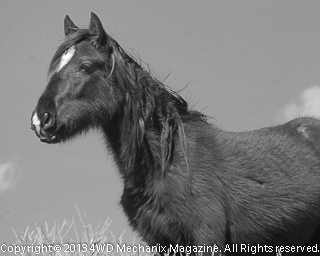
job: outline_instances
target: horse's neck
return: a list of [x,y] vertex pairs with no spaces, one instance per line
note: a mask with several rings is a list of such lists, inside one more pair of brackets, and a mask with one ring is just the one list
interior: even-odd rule
[[[160,149],[158,140],[160,140],[159,134],[153,131],[146,130],[144,139],[141,143],[133,142],[137,144],[134,148],[128,143],[132,143],[131,138],[132,134],[128,133],[128,126],[126,130],[121,126],[125,125],[131,125],[127,123],[125,124],[121,120],[113,119],[112,121],[103,127],[108,146],[114,156],[117,165],[121,174],[124,178],[129,175],[130,176],[136,172],[140,174],[136,176],[139,176],[145,172],[149,172],[150,169],[154,170],[158,164],[159,160]],[[132,131],[133,131],[138,127],[131,127]]]

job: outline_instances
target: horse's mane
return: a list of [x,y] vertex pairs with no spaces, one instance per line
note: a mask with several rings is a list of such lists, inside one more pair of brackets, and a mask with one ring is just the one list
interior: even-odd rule
[[[129,151],[136,152],[136,146],[143,142],[144,134],[148,127],[155,127],[160,130],[161,158],[162,176],[169,167],[172,160],[174,137],[176,131],[178,134],[183,155],[186,161],[187,170],[191,169],[187,154],[187,143],[183,123],[189,121],[197,121],[206,122],[206,116],[199,112],[193,110],[189,110],[187,102],[177,93],[172,90],[157,79],[147,70],[143,68],[139,62],[126,52],[115,42],[113,50],[114,66],[113,71],[118,84],[123,87],[124,93],[127,95],[124,114],[124,119],[135,125],[131,126],[126,124],[123,128],[128,130],[122,134],[125,135],[130,134]],[[132,131],[132,127],[140,127],[136,132]],[[123,152],[125,155],[129,152]]]
[[[96,42],[96,36],[88,29],[81,29],[77,28],[74,32],[68,35],[58,48],[51,61],[48,72],[50,74],[54,69],[57,61],[65,51],[74,45],[86,40],[90,42],[103,53],[110,54],[112,64],[111,71],[108,78],[119,86],[125,98],[123,122],[126,122],[122,126],[122,141],[126,141],[127,146],[122,153],[123,157],[130,158],[127,162],[127,167],[136,165],[136,152],[140,149],[147,143],[145,134],[148,128],[156,129],[160,131],[161,154],[160,158],[162,173],[163,175],[168,168],[172,158],[174,138],[175,132],[178,132],[183,153],[185,157],[188,169],[189,169],[186,140],[183,123],[190,121],[199,121],[206,122],[206,116],[199,112],[193,110],[189,110],[187,102],[177,93],[172,90],[157,79],[147,70],[142,67],[139,61],[122,49],[120,45],[109,35],[105,46],[98,46]],[[152,146],[148,145],[148,149],[144,149],[149,151]]]

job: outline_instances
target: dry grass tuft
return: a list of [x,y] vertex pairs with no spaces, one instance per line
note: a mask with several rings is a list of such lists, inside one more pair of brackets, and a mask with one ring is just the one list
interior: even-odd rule
[[[44,224],[31,231],[28,227],[18,235],[14,229],[14,231],[17,241],[15,247],[20,250],[18,255],[35,256],[42,255],[43,256],[111,256],[115,255],[128,256],[150,256],[151,254],[144,252],[120,252],[116,250],[117,246],[118,245],[122,246],[122,235],[115,237],[109,230],[111,222],[108,218],[103,225],[93,229],[91,224],[87,224],[84,214],[81,214],[77,206],[76,207],[81,226],[81,231],[79,232],[77,228],[75,219],[73,217],[71,224],[64,220],[61,226],[55,222],[50,229],[48,222],[44,222]],[[66,240],[70,235],[71,230],[74,230],[75,239]],[[114,250],[107,250],[113,246]],[[111,241],[108,236],[108,234],[111,238]]]

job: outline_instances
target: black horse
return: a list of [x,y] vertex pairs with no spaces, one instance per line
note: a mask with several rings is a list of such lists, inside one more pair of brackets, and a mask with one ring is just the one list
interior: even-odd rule
[[[65,38],[50,63],[48,84],[32,114],[32,128],[42,142],[55,143],[65,141],[91,128],[96,128],[102,132],[123,179],[124,187],[121,203],[132,227],[151,246],[159,245],[158,249],[183,250],[189,248],[194,252],[217,247],[222,254],[233,255],[240,253],[251,255],[255,249],[257,253],[307,251],[307,247],[275,247],[280,246],[294,246],[319,243],[320,205],[320,121],[312,118],[298,118],[282,125],[246,132],[229,132],[221,130],[209,123],[205,115],[189,108],[185,100],[156,79],[131,56],[122,49],[117,42],[105,32],[98,17],[92,12],[89,29],[79,29],[67,15],[64,22]],[[320,249],[317,245],[308,249]]]

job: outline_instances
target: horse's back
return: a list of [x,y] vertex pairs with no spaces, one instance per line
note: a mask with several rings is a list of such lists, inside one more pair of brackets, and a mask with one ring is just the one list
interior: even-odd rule
[[296,137],[299,138],[305,143],[309,146],[313,147],[318,153],[319,151],[319,158],[320,156],[320,120],[315,118],[307,117],[301,117],[299,118],[293,119],[293,120],[280,126],[283,130]]
[[256,130],[245,132],[228,132],[220,131],[220,145],[224,152],[225,156],[241,159],[241,155],[248,160],[263,160],[263,162],[272,158],[274,162],[282,162],[286,161],[291,163],[305,160],[312,161],[312,160],[316,161],[320,160],[320,120],[308,117],[300,117],[281,125],[263,128]]

